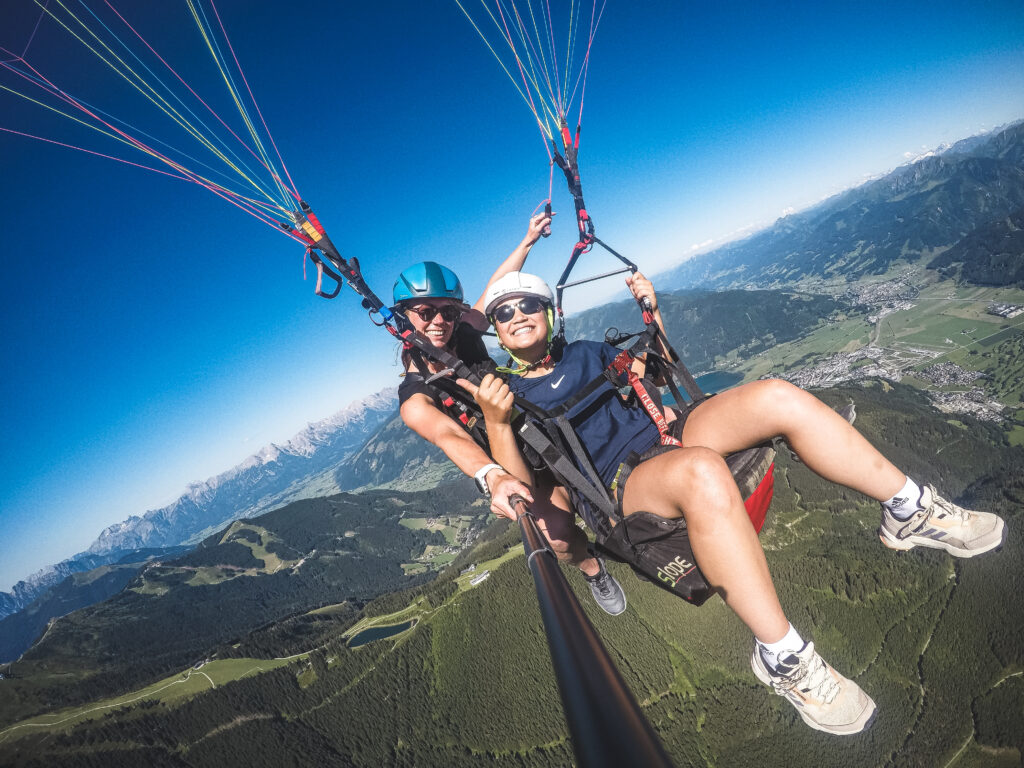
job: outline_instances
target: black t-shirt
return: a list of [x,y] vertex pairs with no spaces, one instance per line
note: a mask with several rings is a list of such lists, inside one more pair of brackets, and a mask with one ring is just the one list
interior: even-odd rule
[[[454,342],[452,351],[463,362],[471,368],[478,370],[483,367],[493,367],[493,362],[488,354],[482,338],[483,333],[465,323],[460,323],[456,326],[453,336]],[[443,408],[438,398],[438,387],[427,384],[425,375],[413,372],[407,372],[398,388],[399,406],[403,405],[412,395],[419,393],[428,396],[438,408]],[[450,392],[454,398],[470,404],[474,403],[471,396],[459,387],[446,386],[445,390]]]

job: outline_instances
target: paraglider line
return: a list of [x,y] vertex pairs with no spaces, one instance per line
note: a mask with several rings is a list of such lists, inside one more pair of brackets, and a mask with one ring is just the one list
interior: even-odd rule
[[[251,147],[238,136],[232,129],[167,62],[148,42],[120,13],[108,0],[105,0],[107,5],[121,21],[147,48],[167,69],[194,96],[198,102],[204,106],[217,120],[265,169],[273,173],[274,169],[267,166],[267,163],[254,152]],[[179,99],[175,96],[179,103],[195,117],[198,122],[205,127],[205,123],[200,119]],[[153,75],[161,85],[167,88],[163,83],[145,64],[140,61],[143,67]],[[231,152],[231,154],[237,158],[236,154],[225,146],[225,150]],[[219,140],[211,130],[210,134]],[[167,89],[169,93],[171,89]],[[239,159],[239,163],[243,162]]]
[[187,176],[170,172],[133,162],[125,159],[80,147],[75,145],[69,144],[0,126],[0,130],[9,133],[33,139],[98,156],[147,170],[174,178],[186,181],[192,181]]
[[35,26],[28,40],[24,49],[21,54],[22,58],[27,53],[29,48],[34,40],[35,34],[36,34],[47,11],[50,0],[45,0],[43,7]]
[[[242,98],[213,29],[201,5],[197,8],[192,0],[186,0],[188,7],[211,54],[239,114],[247,128],[250,136],[263,159],[262,164],[270,171],[270,161],[262,142]],[[289,192],[282,185],[278,176],[271,170],[279,194],[284,202],[288,200]]]
[[215,4],[210,0],[210,4],[218,21],[229,49],[248,92],[253,105],[257,112],[263,125],[269,139],[279,159],[291,186],[292,193],[296,200],[301,200],[293,181],[266,123],[245,76],[216,8]]

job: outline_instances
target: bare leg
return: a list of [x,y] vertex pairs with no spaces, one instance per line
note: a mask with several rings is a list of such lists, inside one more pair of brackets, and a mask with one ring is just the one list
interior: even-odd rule
[[532,510],[537,520],[539,528],[551,546],[559,561],[575,565],[587,576],[596,576],[600,569],[597,560],[588,553],[586,535],[575,523],[574,515],[570,511],[570,502],[565,489],[560,487],[546,488],[537,488]]
[[727,604],[762,642],[776,642],[786,634],[789,624],[777,597],[764,554],[748,516],[738,489],[722,456],[714,451],[701,447],[687,447],[666,453],[639,464],[628,479],[623,498],[623,508],[626,515],[643,510],[668,518],[685,518],[695,558],[706,579],[718,590]]
[[845,420],[813,395],[783,380],[765,380],[749,383],[717,395],[695,409],[686,422],[683,432],[683,443],[688,446],[705,446],[723,455],[748,448],[781,435],[807,466],[822,477],[853,489],[879,501],[888,499],[903,487],[906,477]]

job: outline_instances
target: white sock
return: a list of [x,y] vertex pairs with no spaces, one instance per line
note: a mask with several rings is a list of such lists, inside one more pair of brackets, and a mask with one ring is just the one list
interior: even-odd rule
[[883,506],[896,518],[902,520],[907,520],[916,512],[920,510],[919,502],[922,494],[921,488],[911,479],[907,477],[904,487],[888,500],[882,502]]
[[785,654],[799,652],[806,644],[790,622],[787,633],[778,641],[771,643],[766,643],[756,638],[755,639],[763,658],[772,671],[777,670],[779,658]]

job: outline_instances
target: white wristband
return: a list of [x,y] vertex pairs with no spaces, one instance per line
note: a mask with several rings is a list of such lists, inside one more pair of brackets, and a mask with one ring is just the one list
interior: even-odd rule
[[493,463],[485,465],[474,474],[474,479],[480,492],[485,495],[490,495],[490,490],[486,481],[486,475],[492,470],[496,469],[504,471],[500,465]]

